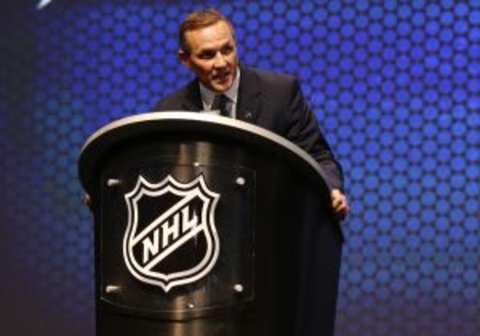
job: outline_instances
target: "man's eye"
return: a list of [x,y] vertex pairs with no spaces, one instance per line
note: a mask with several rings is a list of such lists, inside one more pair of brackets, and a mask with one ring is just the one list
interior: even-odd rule
[[199,57],[202,59],[210,59],[214,57],[215,53],[213,52],[204,52],[199,55]]
[[233,47],[229,46],[225,46],[227,47],[222,48],[221,53],[222,51],[222,54],[226,55],[230,54],[233,50]]

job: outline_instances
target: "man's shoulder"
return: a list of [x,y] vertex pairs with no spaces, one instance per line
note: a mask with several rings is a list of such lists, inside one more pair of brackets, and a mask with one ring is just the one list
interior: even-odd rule
[[273,99],[279,102],[283,101],[283,98],[288,99],[299,87],[298,81],[296,77],[289,74],[249,67],[242,70],[242,74],[245,73],[244,79],[246,79],[243,85],[256,87],[261,92],[269,99]]
[[158,102],[154,107],[154,111],[167,111],[182,110],[185,103],[191,99],[192,93],[192,88],[195,84],[195,80],[189,83],[167,95]]

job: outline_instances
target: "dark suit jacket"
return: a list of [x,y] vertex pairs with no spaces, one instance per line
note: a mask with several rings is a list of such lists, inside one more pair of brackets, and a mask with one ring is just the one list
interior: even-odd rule
[[[322,167],[327,176],[329,187],[342,189],[342,172],[340,166],[333,156],[326,141],[320,131],[314,114],[303,97],[298,80],[292,76],[257,70],[250,68],[241,67],[241,73],[237,106],[237,118],[272,131],[290,140],[311,154]],[[328,225],[313,225],[314,229],[311,233],[314,239],[323,242],[313,244],[314,250],[305,262],[306,267],[305,271],[308,279],[299,309],[300,327],[295,335],[310,336],[331,336],[334,332],[335,312],[343,236],[339,226],[332,227]],[[155,111],[181,110],[192,111],[203,110],[198,80],[194,80],[185,87],[162,100],[156,107]],[[323,272],[327,264],[330,271]]]
[[[341,167],[334,157],[318,126],[315,116],[303,97],[298,80],[293,76],[258,70],[253,68],[241,67],[239,90],[237,105],[237,119],[249,122],[274,132],[286,138],[305,150],[321,165],[328,179],[327,183],[333,188],[343,189],[343,176]],[[198,80],[196,78],[185,87],[160,101],[154,109],[156,111],[181,110],[192,111],[199,111],[203,110]]]

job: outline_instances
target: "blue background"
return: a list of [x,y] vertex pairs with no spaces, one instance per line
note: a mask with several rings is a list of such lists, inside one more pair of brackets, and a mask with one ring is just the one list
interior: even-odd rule
[[362,1],[112,1],[55,1],[39,11],[33,1],[4,6],[0,27],[4,33],[0,42],[0,133],[2,201],[0,243],[2,263],[1,312],[5,330],[15,329],[14,335],[93,335],[94,321],[93,273],[93,222],[88,210],[81,204],[82,190],[77,177],[77,158],[85,138],[103,124],[123,116],[150,111],[157,101],[192,78],[176,59],[178,24],[192,10],[213,5],[230,17],[236,27],[241,59],[247,64],[297,75],[326,135],[346,173],[346,187],[353,211],[343,226],[346,233],[337,318],[337,335],[439,335],[474,336],[480,334],[480,193],[479,158],[480,104],[480,1]]

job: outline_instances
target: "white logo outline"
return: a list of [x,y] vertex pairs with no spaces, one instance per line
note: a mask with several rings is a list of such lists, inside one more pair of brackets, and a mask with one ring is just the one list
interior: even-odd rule
[[[220,242],[216,228],[214,214],[220,195],[208,189],[202,174],[187,184],[176,181],[170,174],[159,183],[151,183],[139,174],[135,187],[124,196],[127,206],[128,220],[123,243],[123,257],[126,265],[131,274],[139,281],[161,287],[166,293],[174,287],[192,283],[202,278],[210,272],[218,259],[220,248]],[[140,266],[133,254],[133,247],[144,237],[173,213],[195,197],[199,197],[203,203],[200,218],[200,225],[179,240],[175,246],[171,246],[144,266]],[[153,267],[190,239],[200,233],[204,230],[207,246],[205,256],[197,265],[189,269],[168,274],[151,271]],[[158,197],[167,193],[171,193],[184,198],[162,214],[137,235],[138,219],[138,202],[144,196]]]

